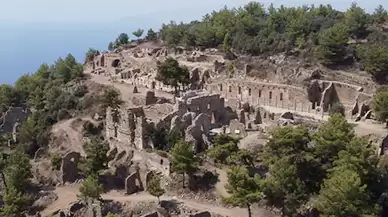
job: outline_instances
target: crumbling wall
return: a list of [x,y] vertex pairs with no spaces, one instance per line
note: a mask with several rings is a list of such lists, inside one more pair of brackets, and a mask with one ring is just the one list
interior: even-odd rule
[[233,79],[226,79],[226,80],[206,85],[210,92],[214,93],[218,93],[228,99],[237,99],[243,102],[247,102],[252,105],[256,105],[265,104],[278,107],[285,107],[288,103],[297,101],[298,102],[306,102],[307,100],[304,90],[301,88],[288,85],[271,83],[250,81]]
[[3,115],[0,119],[0,135],[2,135],[8,133],[13,133],[14,128],[16,124],[21,123],[27,120],[28,116],[31,114],[30,110],[20,107],[10,107]]
[[[345,108],[350,108],[355,102],[359,96],[359,94],[363,92],[363,88],[359,86],[349,84],[341,82],[333,81],[331,81],[333,84],[336,91],[337,97],[337,98]],[[325,83],[329,83],[331,82],[325,81],[322,82]]]
[[143,185],[141,181],[140,176],[138,170],[130,175],[125,179],[125,184],[126,194],[128,194],[129,195],[143,190]]
[[[131,108],[121,108],[117,110],[110,108],[107,109],[106,127],[106,131],[107,137],[115,139],[124,144],[137,149],[142,149],[148,146],[145,140],[145,136],[146,134],[145,129],[147,124],[144,112],[142,107],[133,107]],[[119,112],[117,116],[115,116],[115,112]]]
[[110,108],[112,107],[108,107],[106,110],[106,125],[105,123],[106,129],[106,138],[110,139],[111,138],[116,138],[118,133],[117,131],[118,125],[117,121],[118,115],[118,111],[115,109]]
[[325,85],[324,86],[320,105],[321,105],[323,111],[326,112],[329,110],[330,106],[334,105],[332,104],[338,101],[338,98],[336,90],[334,84],[331,82],[330,82]]
[[102,53],[94,58],[93,64],[93,72],[96,74],[106,74],[110,76],[115,76],[119,75],[120,70],[122,62],[122,58],[121,58],[120,54],[114,53]]
[[220,94],[210,94],[206,92],[189,92],[185,94],[185,95],[178,99],[175,107],[177,111],[177,115],[181,118],[188,112],[193,112],[196,116],[202,114],[206,114],[214,118],[214,123],[223,123],[227,122],[225,112],[225,102],[224,98],[220,98]]

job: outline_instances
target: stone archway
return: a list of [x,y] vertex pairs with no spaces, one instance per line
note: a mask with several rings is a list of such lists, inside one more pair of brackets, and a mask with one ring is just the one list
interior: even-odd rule
[[78,164],[80,160],[81,156],[80,153],[76,152],[70,152],[63,157],[62,162],[61,168],[62,178],[61,176],[62,180],[63,183],[67,182],[72,183],[76,181],[79,177],[79,173]]

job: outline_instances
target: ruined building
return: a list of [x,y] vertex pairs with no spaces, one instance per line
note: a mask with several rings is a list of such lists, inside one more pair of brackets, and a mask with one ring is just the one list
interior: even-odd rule
[[28,109],[20,107],[10,107],[3,115],[0,119],[0,137],[1,135],[10,134],[11,132],[13,142],[16,142],[17,138],[16,138],[18,130],[18,128],[20,124],[27,120],[27,119],[31,113]]
[[143,149],[147,147],[145,139],[145,127],[147,123],[146,121],[144,112],[142,107],[123,108],[115,109],[110,107],[107,108],[106,123],[106,135],[108,139],[112,139],[117,141],[125,147],[126,146],[133,148],[139,149]]

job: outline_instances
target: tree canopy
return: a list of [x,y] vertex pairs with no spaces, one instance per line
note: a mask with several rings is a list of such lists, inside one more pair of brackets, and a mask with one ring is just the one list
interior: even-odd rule
[[172,157],[171,161],[172,165],[172,170],[176,172],[181,173],[183,176],[183,187],[185,182],[184,175],[186,174],[191,175],[195,172],[197,171],[200,162],[192,145],[182,140],[179,140],[170,151]]
[[261,191],[260,178],[257,174],[256,177],[250,177],[248,170],[242,167],[235,166],[231,167],[227,174],[228,178],[228,183],[226,187],[228,191],[231,195],[228,197],[222,199],[227,203],[234,205],[234,206],[247,207],[248,211],[248,216],[251,217],[252,215],[250,207],[254,203],[258,202],[262,199],[264,195]]
[[98,176],[94,175],[89,175],[83,182],[79,189],[80,193],[78,196],[81,199],[85,201],[89,198],[92,199],[100,199],[100,195],[103,191],[102,185],[99,183]]
[[161,179],[159,175],[154,175],[151,179],[147,188],[148,192],[152,195],[158,198],[158,203],[160,203],[160,198],[165,192],[165,188],[164,190],[161,186]]
[[138,29],[132,33],[132,34],[138,38],[138,39],[143,35],[144,31],[145,30],[138,28],[140,29]]
[[381,121],[386,121],[388,118],[388,90],[378,90],[373,98],[372,105],[373,110],[377,119]]
[[[326,123],[320,126],[314,133],[302,126],[289,126],[277,128],[273,131],[261,157],[263,161],[255,166],[263,170],[256,174],[253,170],[249,171],[242,167],[233,167],[228,174],[228,182],[231,195],[229,199],[232,204],[245,207],[249,204],[257,202],[262,199],[269,206],[276,207],[282,212],[282,216],[292,216],[303,215],[306,207],[315,208],[321,216],[350,216],[361,217],[378,215],[380,208],[388,209],[387,205],[382,202],[386,196],[387,187],[386,183],[387,173],[386,160],[376,155],[376,148],[369,143],[367,138],[355,136],[353,128],[341,114],[333,114]],[[220,143],[227,143],[231,140],[226,137],[219,137],[216,141]],[[247,203],[248,198],[253,200]]]
[[157,34],[152,28],[148,30],[146,37],[147,40],[152,41],[157,40]]
[[177,60],[173,59],[172,57],[168,57],[165,61],[157,66],[158,70],[157,74],[156,79],[163,82],[164,84],[173,86],[177,92],[178,85],[187,85],[189,82],[189,73],[188,68],[184,66],[180,66]]
[[[330,66],[353,64],[356,58],[355,50],[360,40],[367,39],[366,46],[373,46],[384,42],[384,37],[373,37],[376,33],[371,26],[382,26],[388,19],[387,11],[380,4],[373,14],[369,14],[355,3],[351,4],[346,12],[337,11],[330,5],[316,5],[292,7],[281,6],[277,9],[271,4],[266,8],[258,2],[251,2],[239,8],[224,8],[204,15],[201,20],[184,23],[171,22],[163,24],[158,37],[168,45],[173,46],[179,45],[189,47],[212,48],[219,48],[226,52],[232,50],[239,53],[251,55],[269,55],[284,52],[298,54],[302,52],[311,55],[303,55],[312,60],[317,60],[321,63]],[[373,69],[381,65],[376,63],[371,70],[368,66],[364,69],[374,75]],[[379,56],[379,50],[370,50],[377,53],[373,55]],[[377,32],[381,35],[386,35],[385,33]],[[354,39],[354,44],[351,39]]]
[[83,170],[86,175],[98,175],[100,171],[107,168],[107,166],[109,159],[107,155],[107,153],[109,150],[109,144],[106,142],[96,137],[92,137],[90,142],[85,143],[84,148],[85,148],[86,158],[85,162],[81,166]]

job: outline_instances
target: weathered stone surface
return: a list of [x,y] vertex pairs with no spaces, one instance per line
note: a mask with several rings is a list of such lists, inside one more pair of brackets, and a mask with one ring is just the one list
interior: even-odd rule
[[138,149],[142,149],[149,146],[145,140],[146,136],[146,130],[147,123],[144,111],[142,107],[129,107],[120,108],[117,112],[109,107],[108,106],[106,117],[106,132],[107,138],[111,139],[116,140],[124,144]]
[[139,171],[137,171],[129,175],[125,180],[125,184],[126,194],[130,195],[131,194],[136,193],[136,192],[144,190],[143,184],[140,177]]
[[366,112],[364,116],[363,115],[363,120],[370,119],[372,114],[372,110],[368,110],[370,111]]
[[245,128],[245,124],[239,122],[239,121],[235,119],[230,121],[229,130],[230,128],[230,133],[236,135],[244,137],[247,135]]
[[338,98],[334,84],[331,82],[329,82],[328,86],[325,88],[322,94],[322,96],[320,104],[324,112],[327,112],[329,108],[333,103],[338,101]]
[[79,173],[78,164],[81,156],[80,153],[76,152],[70,152],[63,157],[62,162],[61,168],[62,178],[61,176],[63,184],[64,183],[68,182],[70,183],[75,182],[79,177]]

